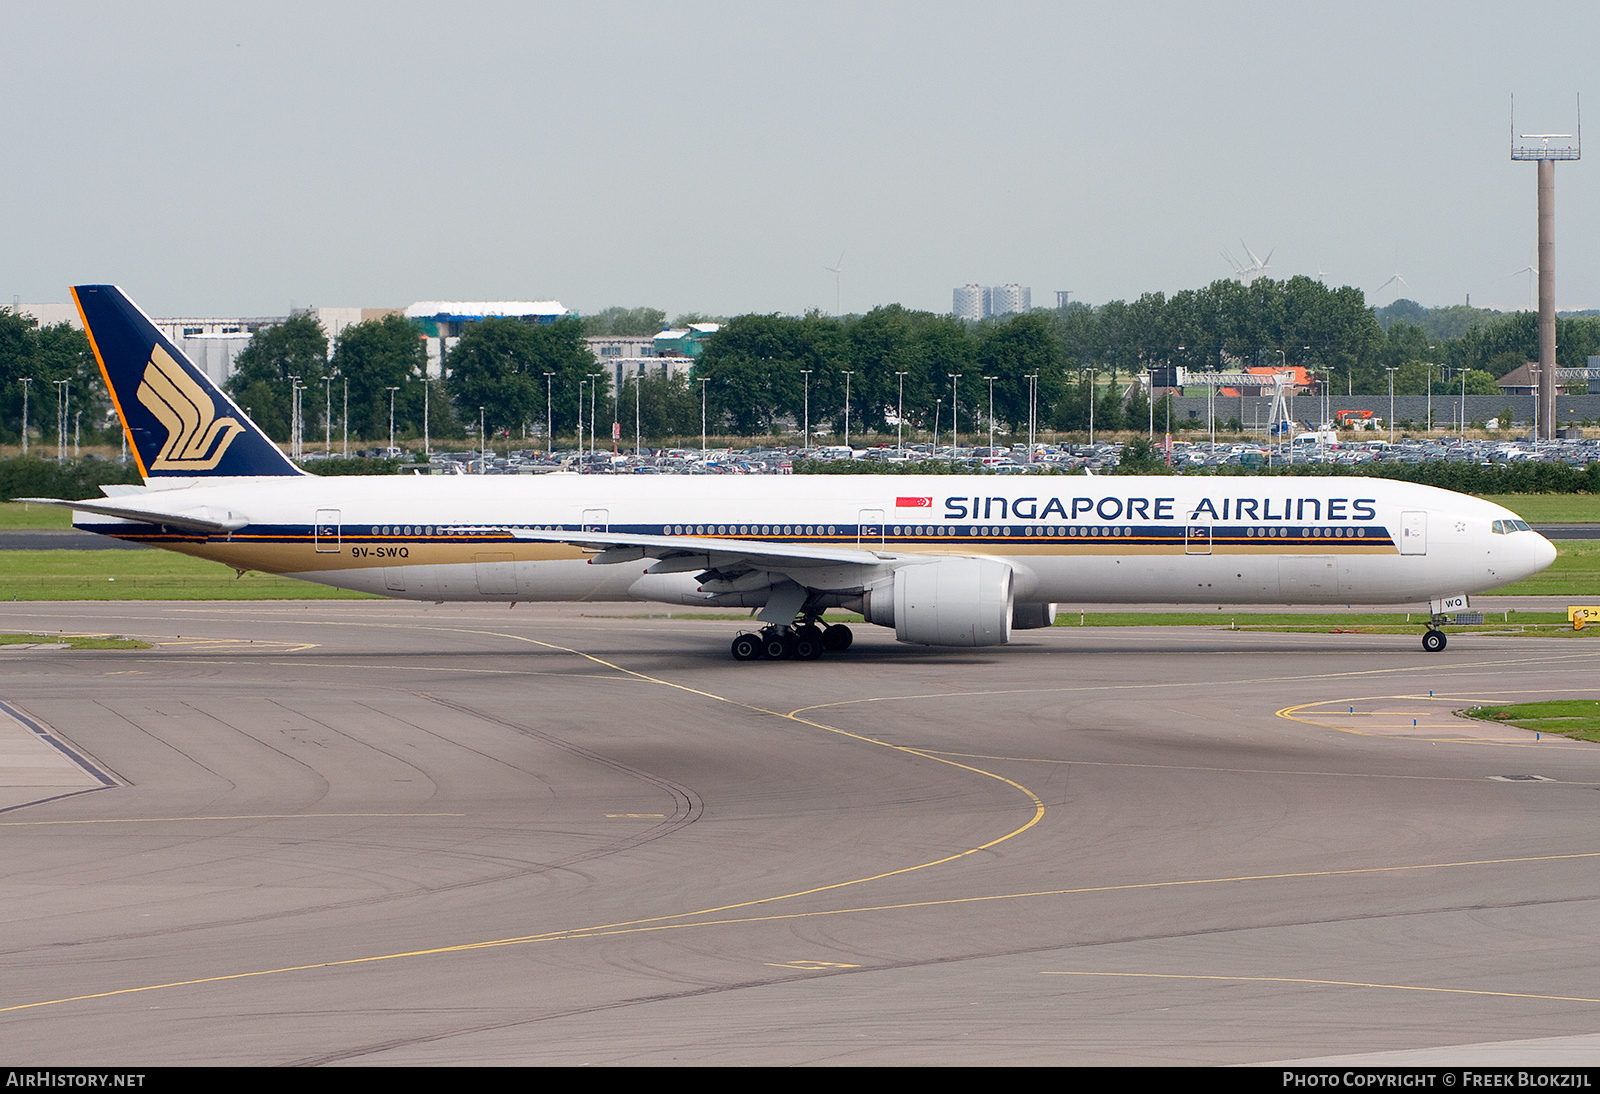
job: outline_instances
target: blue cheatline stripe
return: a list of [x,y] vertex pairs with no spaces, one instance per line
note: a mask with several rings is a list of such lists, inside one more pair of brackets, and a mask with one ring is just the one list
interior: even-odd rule
[[[935,525],[805,526],[820,530],[795,532],[795,525],[610,525],[606,528],[610,534],[740,539],[758,543],[845,544],[884,542],[915,544],[1178,546],[1206,540],[1204,525],[960,525],[943,528]],[[1321,551],[1394,545],[1389,532],[1382,525],[1297,527],[1257,525],[1210,527],[1211,546],[1314,548]],[[316,539],[315,525],[252,525],[228,535],[173,531],[155,524],[81,524],[77,526],[109,536],[152,542],[298,543]],[[395,542],[445,544],[532,542],[517,540],[508,532],[466,530],[481,525],[454,527],[442,525],[340,525],[322,538],[357,544]],[[542,523],[507,527],[579,535],[586,529],[581,525]]]

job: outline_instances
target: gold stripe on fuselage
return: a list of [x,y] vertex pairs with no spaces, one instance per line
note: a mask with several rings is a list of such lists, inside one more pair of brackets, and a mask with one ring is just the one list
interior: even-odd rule
[[[118,537],[225,564],[233,568],[280,574],[303,572],[434,565],[463,565],[475,563],[482,552],[509,553],[513,562],[575,561],[592,557],[596,552],[573,545],[486,537],[452,540],[370,537],[344,538],[337,551],[318,550],[313,537],[255,536],[237,532],[231,537],[202,538],[171,534]],[[1040,542],[947,538],[935,542],[865,541],[859,547],[912,555],[978,555],[998,557],[1208,556],[1179,540],[1144,541],[1132,536],[1129,541]],[[1290,541],[1238,543],[1212,542],[1209,556],[1316,555],[1394,555],[1398,549],[1389,541]],[[831,546],[859,546],[854,539],[838,538],[792,542],[798,549],[821,541]],[[764,539],[755,542],[768,546],[791,543]]]

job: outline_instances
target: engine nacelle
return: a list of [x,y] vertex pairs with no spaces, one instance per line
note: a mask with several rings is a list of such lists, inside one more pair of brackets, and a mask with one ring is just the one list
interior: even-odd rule
[[1045,628],[1054,626],[1057,613],[1057,605],[1053,603],[1025,602],[1014,603],[1012,615],[1012,630],[1021,630]]
[[1009,565],[992,559],[955,557],[901,567],[886,581],[869,588],[862,596],[862,613],[868,623],[894,627],[898,641],[937,646],[985,646],[1003,644],[1010,640],[1013,611],[1013,572]]

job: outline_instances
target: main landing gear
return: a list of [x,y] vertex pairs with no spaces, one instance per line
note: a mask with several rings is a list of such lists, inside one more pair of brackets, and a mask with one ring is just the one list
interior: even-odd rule
[[809,661],[818,659],[826,652],[840,652],[851,645],[853,636],[849,628],[841,624],[822,627],[811,621],[795,626],[769,626],[756,633],[746,632],[735,637],[731,646],[732,657],[740,661],[751,661],[760,659]]

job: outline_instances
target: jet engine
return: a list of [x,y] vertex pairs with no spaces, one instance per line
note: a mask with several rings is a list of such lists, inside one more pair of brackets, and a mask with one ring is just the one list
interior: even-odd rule
[[1053,603],[1027,602],[1016,602],[1014,606],[1012,616],[1012,630],[1022,630],[1054,627],[1057,613],[1057,605]]
[[895,570],[890,578],[867,589],[861,596],[861,610],[866,622],[895,628],[898,641],[937,646],[985,646],[1003,644],[1010,640],[1013,611],[1013,571],[1006,563],[984,558],[950,557],[927,563],[907,565]]

